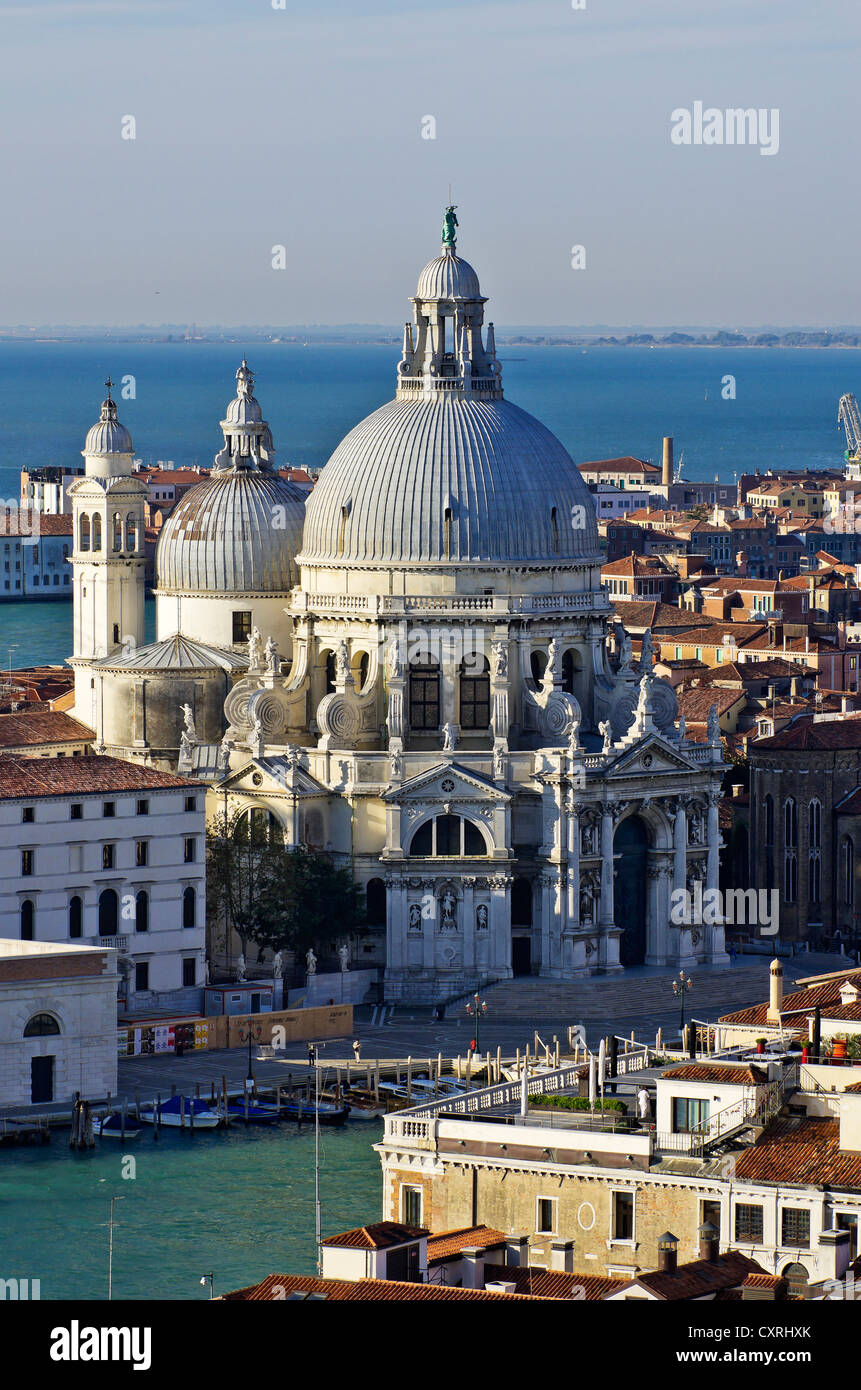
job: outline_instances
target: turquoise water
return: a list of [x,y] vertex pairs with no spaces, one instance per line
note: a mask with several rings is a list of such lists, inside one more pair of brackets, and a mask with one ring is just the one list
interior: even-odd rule
[[[90,1153],[71,1154],[65,1131],[54,1131],[50,1146],[0,1150],[0,1278],[40,1278],[42,1299],[98,1299],[107,1297],[109,1200],[123,1198],[115,1204],[113,1292],[117,1299],[197,1299],[209,1297],[199,1277],[214,1272],[216,1293],[242,1287],[272,1273],[315,1274],[314,1211],[314,1128],[281,1125],[245,1131],[244,1126],[191,1136],[162,1131],[157,1143],[147,1131],[123,1149],[120,1141],[105,1141]],[[361,1123],[320,1131],[322,1228],[324,1236],[381,1218],[381,1168],[371,1145],[381,1137],[382,1125]],[[134,1156],[137,1176],[127,1181],[121,1177],[123,1152]]]

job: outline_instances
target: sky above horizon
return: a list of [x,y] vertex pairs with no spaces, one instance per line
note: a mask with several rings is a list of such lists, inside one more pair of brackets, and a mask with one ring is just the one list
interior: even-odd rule
[[[496,324],[833,325],[861,323],[854,271],[861,198],[853,170],[861,104],[855,67],[861,46],[861,9],[855,0],[651,0],[586,0],[582,10],[567,0],[327,0],[188,0],[0,0],[4,277],[1,324],[396,324],[408,317],[418,272],[437,252],[450,185],[459,220],[458,251],[476,267]],[[697,143],[696,102],[719,113],[739,107],[768,113],[754,144]],[[692,143],[673,143],[685,127],[678,111],[691,111]],[[585,267],[572,269],[573,247],[585,247]],[[284,269],[273,269],[273,248],[284,246]],[[123,121],[133,116],[135,139],[123,139]],[[706,117],[712,137],[726,122]]]

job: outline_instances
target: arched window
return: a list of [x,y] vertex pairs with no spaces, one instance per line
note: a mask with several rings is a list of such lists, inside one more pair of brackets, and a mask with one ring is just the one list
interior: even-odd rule
[[366,887],[366,920],[368,926],[385,926],[387,914],[386,889],[384,881],[379,878],[370,879]]
[[196,893],[193,887],[189,886],[184,889],[182,903],[182,922],[183,928],[194,928],[196,924]]
[[547,653],[542,651],[533,651],[530,655],[530,665],[532,677],[536,685],[540,685],[543,679],[547,663]]
[[363,692],[367,680],[370,661],[369,656],[367,652],[361,651],[354,655],[352,663],[352,672],[354,679],[355,687],[358,692]]
[[102,523],[100,514],[94,514],[92,521],[92,551],[100,551],[102,547]]
[[336,669],[335,652],[329,651],[326,655],[325,671],[326,685],[326,694],[335,692]]
[[114,513],[112,523],[112,546],[113,552],[118,553],[122,551],[122,521],[120,513]]
[[69,559],[69,546],[65,543],[62,548],[62,557],[64,561]]
[[486,657],[477,657],[465,662],[461,670],[460,681],[460,724],[462,729],[486,731],[490,724],[490,688],[489,665]]
[[275,815],[265,807],[252,807],[245,814],[244,821],[251,844],[273,844],[283,841],[283,833],[280,823]]
[[413,732],[438,732],[440,725],[440,682],[439,667],[435,664],[413,667],[410,672],[409,689],[410,727]]
[[91,543],[91,534],[90,519],[87,514],[82,514],[79,521],[78,547],[80,551],[89,551]]
[[478,825],[463,817],[448,814],[438,816],[420,826],[413,836],[407,854],[416,857],[486,857],[488,853],[485,839]]
[[135,551],[137,547],[137,528],[135,514],[129,513],[126,519],[126,547],[131,552]]
[[70,899],[68,911],[68,927],[70,939],[79,938],[83,935],[82,929],[83,927],[83,904],[82,899],[79,895],[75,895]]
[[809,1275],[805,1266],[800,1263],[790,1263],[783,1269],[782,1277],[786,1279],[789,1286],[789,1292],[797,1297],[801,1297],[806,1294],[808,1285]]
[[34,940],[34,928],[35,910],[33,900],[26,899],[21,902],[20,911],[20,940]]
[[112,889],[106,889],[100,894],[98,909],[98,925],[100,937],[108,937],[117,935],[118,915],[118,897],[116,891]]
[[797,898],[798,876],[797,848],[798,842],[798,825],[797,804],[793,798],[788,798],[784,805],[784,890],[785,898],[788,903],[794,903]]
[[23,1034],[24,1038],[59,1035],[61,1031],[59,1024],[55,1017],[47,1013],[39,1013],[32,1016],[25,1026]]
[[571,647],[563,653],[561,669],[562,675],[562,690],[572,696],[575,692],[574,688],[575,674],[577,667],[575,660],[576,653]]
[[136,932],[144,932],[148,931],[149,921],[149,897],[147,891],[141,890],[136,894],[135,903],[135,928]]
[[854,849],[851,839],[845,836],[841,843],[840,872],[842,890],[841,894],[843,902],[848,906],[852,906],[854,902]]
[[821,829],[822,811],[821,804],[818,799],[814,799],[809,803],[808,812],[808,854],[809,858],[808,873],[808,895],[810,903],[819,903],[821,899]]

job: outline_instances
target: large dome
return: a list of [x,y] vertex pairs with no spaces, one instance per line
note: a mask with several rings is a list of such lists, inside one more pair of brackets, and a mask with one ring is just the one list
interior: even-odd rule
[[424,565],[437,563],[507,565],[562,562],[597,557],[599,549],[593,501],[571,457],[560,442],[540,421],[504,399],[468,399],[444,390],[433,399],[393,400],[362,421],[348,434],[327,463],[308,502],[301,563],[347,565]]
[[116,405],[109,393],[106,400],[102,403],[99,421],[91,427],[87,434],[84,448],[82,452],[84,456],[101,456],[115,454],[133,454],[133,445],[129,431],[118,421]]
[[478,299],[481,295],[478,274],[468,262],[457,256],[453,249],[445,248],[441,254],[426,265],[419,276],[416,297],[422,300]]
[[161,530],[155,557],[156,587],[159,592],[230,594],[287,593],[299,580],[294,558],[301,545],[305,500],[302,491],[275,473],[243,468],[220,471],[188,491],[175,506]]

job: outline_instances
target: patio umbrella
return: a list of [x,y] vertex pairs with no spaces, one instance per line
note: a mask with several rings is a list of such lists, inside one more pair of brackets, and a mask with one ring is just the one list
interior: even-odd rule
[[606,1041],[603,1037],[600,1043],[598,1057],[598,1083],[603,1092],[606,1074]]
[[590,1054],[589,1069],[589,1097],[590,1109],[594,1109],[597,1092],[597,1060],[594,1054]]
[[526,1116],[528,1112],[528,1077],[525,1062],[521,1070],[521,1093],[520,1102],[521,1108],[520,1110],[521,1116]]

